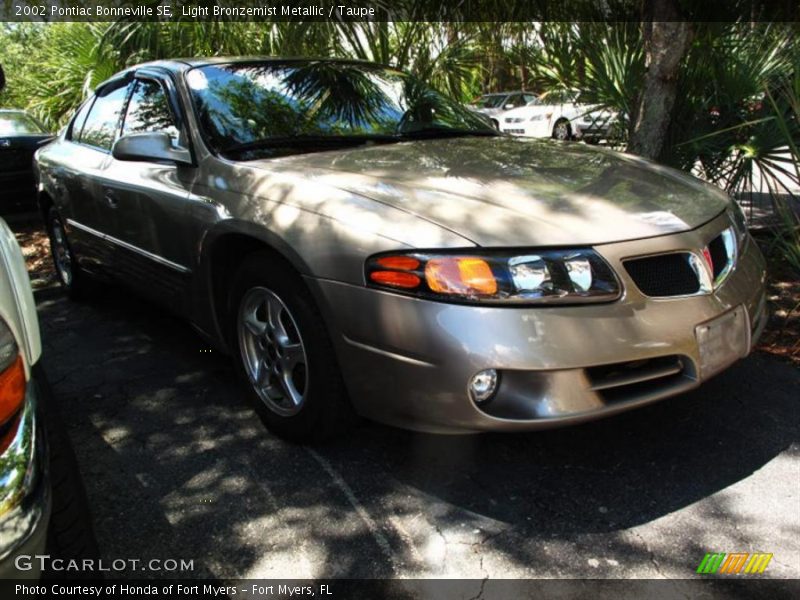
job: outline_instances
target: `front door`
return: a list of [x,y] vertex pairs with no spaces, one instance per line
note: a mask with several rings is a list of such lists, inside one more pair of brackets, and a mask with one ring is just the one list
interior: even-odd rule
[[[117,216],[114,230],[110,233],[118,247],[115,261],[119,277],[163,302],[177,308],[183,303],[187,282],[192,270],[194,249],[185,232],[188,228],[187,212],[189,192],[197,169],[163,162],[133,161],[120,161],[112,158],[105,170],[103,180],[104,194],[114,206]],[[165,84],[154,78],[137,78],[123,120],[121,136],[143,133],[163,132],[168,134],[176,146],[182,145],[184,140],[174,114],[176,104],[171,102]]]

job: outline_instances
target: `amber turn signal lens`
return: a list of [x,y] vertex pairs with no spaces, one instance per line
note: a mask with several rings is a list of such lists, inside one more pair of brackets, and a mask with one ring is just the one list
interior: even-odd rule
[[18,356],[16,360],[4,371],[0,375],[0,424],[5,423],[18,412],[24,401],[26,384],[24,365],[21,356]]
[[425,269],[426,280],[430,289],[435,292],[446,294],[491,296],[497,293],[497,282],[488,263],[482,259],[474,257],[443,257],[429,260]]
[[371,280],[376,283],[383,285],[406,289],[412,289],[417,287],[421,284],[421,280],[416,274],[394,271],[375,271],[369,274]]
[[376,259],[377,264],[386,269],[392,269],[410,271],[417,269],[420,265],[420,261],[416,258],[405,256],[387,256]]

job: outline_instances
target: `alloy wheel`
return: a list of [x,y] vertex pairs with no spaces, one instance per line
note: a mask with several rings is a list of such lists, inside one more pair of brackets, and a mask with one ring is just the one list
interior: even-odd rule
[[58,274],[65,286],[69,287],[72,283],[73,275],[73,259],[67,242],[66,235],[60,220],[56,218],[51,222],[51,247],[54,261]]
[[245,371],[254,390],[265,405],[272,411],[282,416],[291,416],[298,413],[303,406],[308,392],[308,364],[306,350],[294,317],[285,303],[272,291],[263,287],[256,287],[249,290],[241,300],[237,321],[237,331],[240,351]]
[[554,132],[554,137],[559,140],[564,141],[568,140],[570,137],[570,130],[569,126],[567,122],[560,122],[555,125]]

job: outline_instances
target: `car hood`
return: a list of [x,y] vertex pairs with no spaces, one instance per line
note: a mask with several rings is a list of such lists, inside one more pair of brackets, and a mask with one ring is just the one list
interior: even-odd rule
[[730,204],[724,192],[678,171],[631,156],[577,144],[500,136],[493,138],[477,137],[455,138],[371,146],[348,151],[312,153],[263,162],[261,167],[294,171],[303,176],[399,209],[445,228],[481,246],[526,246],[593,245],[655,236],[691,230],[714,218]]

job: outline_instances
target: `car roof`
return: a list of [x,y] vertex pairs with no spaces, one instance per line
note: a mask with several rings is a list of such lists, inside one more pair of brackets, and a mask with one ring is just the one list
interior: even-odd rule
[[375,62],[353,59],[342,58],[306,57],[289,57],[255,55],[251,56],[228,56],[179,58],[151,61],[134,65],[123,70],[96,86],[95,91],[98,91],[109,84],[131,76],[138,71],[144,69],[161,69],[176,73],[184,72],[193,68],[223,64],[252,63],[258,62],[271,63],[305,63],[324,62],[342,64],[360,64],[395,69],[389,65]]
[[113,79],[117,78],[120,74],[145,68],[160,68],[175,71],[184,71],[192,68],[222,64],[228,64],[262,62],[285,63],[289,62],[304,63],[321,62],[370,65],[391,68],[389,65],[363,60],[340,58],[292,57],[285,57],[254,55],[252,56],[223,56],[209,57],[179,58],[151,61],[134,65],[114,76]]

